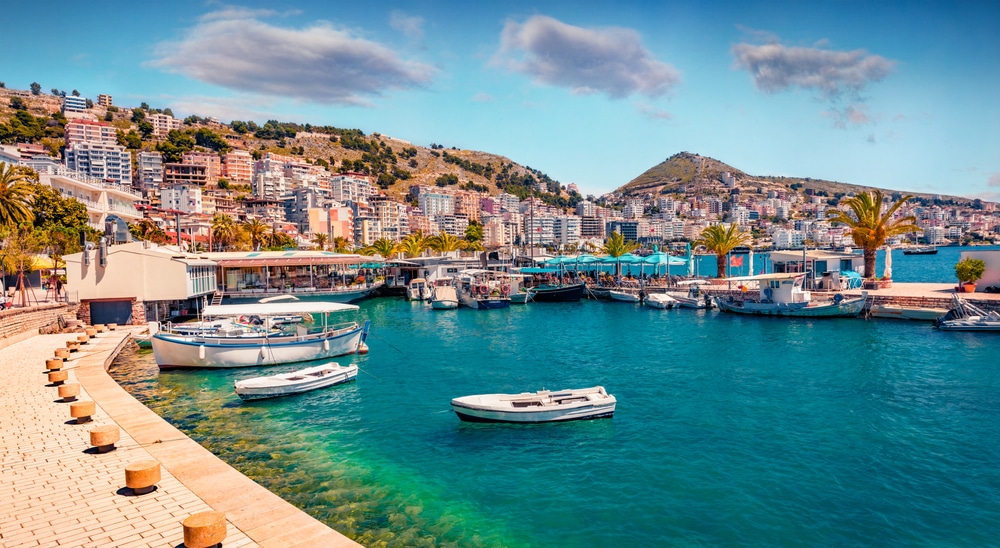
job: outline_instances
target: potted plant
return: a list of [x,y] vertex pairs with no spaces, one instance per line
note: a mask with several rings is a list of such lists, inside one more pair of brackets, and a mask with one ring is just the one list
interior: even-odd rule
[[970,293],[975,291],[976,283],[983,275],[986,267],[984,260],[967,257],[957,263],[955,266],[956,275],[965,292]]

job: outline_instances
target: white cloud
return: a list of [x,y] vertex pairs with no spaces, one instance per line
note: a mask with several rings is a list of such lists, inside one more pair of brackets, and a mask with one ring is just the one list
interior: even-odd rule
[[731,48],[736,68],[745,70],[752,76],[755,87],[766,93],[776,93],[796,88],[814,91],[831,104],[834,122],[837,127],[864,125],[873,123],[873,119],[866,111],[862,94],[871,84],[881,81],[890,74],[895,65],[895,61],[862,50],[838,51],[824,48],[826,40],[817,42],[817,47],[790,47],[774,41],[761,45],[741,43]]
[[638,94],[653,98],[661,96],[680,84],[680,73],[669,64],[659,61],[642,45],[639,34],[631,29],[611,27],[598,29],[590,29],[569,25],[547,16],[535,15],[521,23],[509,19],[502,30],[500,48],[493,60],[494,63],[530,76],[537,82],[571,89],[573,93],[583,94],[602,93],[612,98],[621,98],[634,94]]
[[410,16],[398,10],[394,10],[390,12],[390,26],[394,29],[402,33],[410,39],[419,40],[423,38],[423,33],[424,18],[417,16]]
[[233,120],[254,120],[260,122],[265,120],[278,118],[274,113],[278,101],[274,98],[256,95],[249,97],[238,97],[234,98],[226,97],[194,96],[166,97],[162,98],[162,103],[170,105],[172,111],[183,118],[184,115],[213,116],[225,122],[229,122]]
[[257,19],[271,11],[228,7],[222,10],[207,14],[178,41],[159,43],[155,49],[156,58],[149,64],[201,81],[235,90],[322,103],[369,105],[368,98],[380,96],[388,90],[418,88],[430,82],[435,69],[425,64],[401,59],[397,53],[380,44],[354,35],[351,31],[337,28],[327,22],[319,21],[301,29],[278,27]]
[[996,186],[1000,187],[1000,171],[995,173],[991,174],[988,180],[988,186]]

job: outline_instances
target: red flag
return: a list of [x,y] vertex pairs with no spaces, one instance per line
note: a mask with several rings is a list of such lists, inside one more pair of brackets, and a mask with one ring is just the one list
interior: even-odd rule
[[743,261],[744,257],[741,255],[737,256],[731,256],[730,259],[730,266],[733,267],[739,267],[743,266]]

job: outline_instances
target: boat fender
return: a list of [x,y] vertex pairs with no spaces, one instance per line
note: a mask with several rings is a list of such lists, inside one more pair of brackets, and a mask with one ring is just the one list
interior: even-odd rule
[[200,344],[199,349],[199,359],[203,360],[204,358],[205,360],[205,346]]
[[839,304],[844,300],[844,296],[842,294],[838,294],[833,297],[833,301],[835,304]]
[[325,339],[323,343],[324,352],[325,351],[329,351],[330,349],[329,339]]

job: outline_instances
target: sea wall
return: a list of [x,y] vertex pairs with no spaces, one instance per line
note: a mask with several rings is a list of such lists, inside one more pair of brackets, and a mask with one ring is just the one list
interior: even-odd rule
[[13,308],[8,310],[0,311],[0,349],[23,339],[23,335],[30,336],[37,334],[39,329],[56,323],[60,315],[65,314],[75,317],[77,305],[71,305],[64,303],[47,303],[25,308]]

